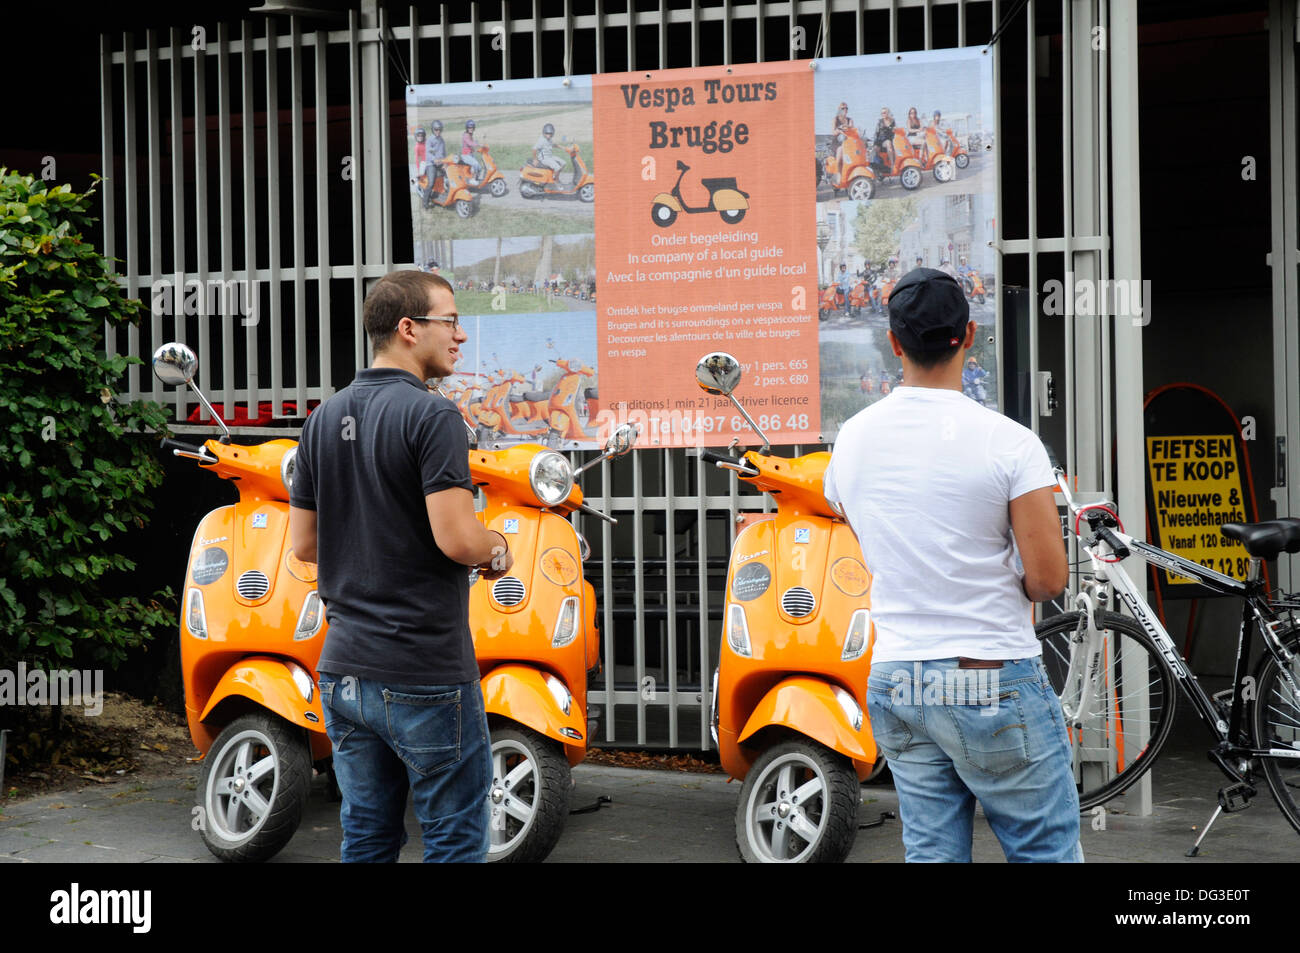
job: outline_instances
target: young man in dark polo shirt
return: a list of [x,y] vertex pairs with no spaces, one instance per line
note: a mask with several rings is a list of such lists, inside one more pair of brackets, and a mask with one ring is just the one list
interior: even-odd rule
[[489,579],[501,577],[513,562],[503,535],[486,529],[475,517],[465,428],[455,404],[426,390],[425,380],[450,376],[467,336],[459,324],[452,287],[441,277],[413,270],[394,272],[379,280],[366,298],[362,317],[374,351],[374,363],[311,414],[303,429],[291,495],[291,540],[297,557],[318,563],[319,590],[330,626],[318,666],[323,709],[341,793],[342,861],[395,861],[405,837],[403,820],[408,788],[423,831],[425,861],[483,861],[488,845],[487,796],[492,775],[489,738],[468,620],[468,566],[478,566]]

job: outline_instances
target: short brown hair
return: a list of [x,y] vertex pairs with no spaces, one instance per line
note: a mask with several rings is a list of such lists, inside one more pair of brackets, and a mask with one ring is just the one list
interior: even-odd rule
[[381,352],[389,346],[398,323],[402,317],[423,316],[428,309],[430,296],[435,288],[441,288],[454,296],[454,292],[449,282],[443,277],[418,270],[409,269],[391,272],[378,280],[367,295],[363,305],[363,322],[374,352]]

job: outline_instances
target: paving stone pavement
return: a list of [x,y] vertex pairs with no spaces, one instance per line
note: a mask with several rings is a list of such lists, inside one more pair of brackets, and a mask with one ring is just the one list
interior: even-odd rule
[[[574,770],[573,808],[590,805],[602,794],[613,800],[596,812],[572,815],[550,862],[736,862],[735,811],[741,787],[722,776],[628,769],[582,764]],[[215,862],[191,825],[199,766],[193,765],[181,777],[149,782],[125,780],[5,805],[0,820],[0,862],[142,863],[171,862]],[[1205,758],[1202,738],[1174,739],[1157,764],[1151,816],[1107,812],[1103,830],[1094,829],[1097,815],[1084,815],[1082,841],[1088,862],[1216,864],[1300,859],[1300,841],[1263,789],[1249,811],[1221,817],[1195,860],[1183,856],[1212,811],[1222,776]],[[337,802],[328,801],[324,778],[316,778],[301,829],[274,863],[337,862],[340,835]],[[897,863],[903,860],[900,823],[896,818],[860,832],[848,862]],[[876,820],[884,810],[897,813],[897,798],[891,786],[864,786],[860,821]],[[1003,853],[987,825],[977,817],[973,857],[978,862],[1001,862]],[[401,856],[402,862],[420,862],[419,824],[408,814],[407,830],[412,835]]]

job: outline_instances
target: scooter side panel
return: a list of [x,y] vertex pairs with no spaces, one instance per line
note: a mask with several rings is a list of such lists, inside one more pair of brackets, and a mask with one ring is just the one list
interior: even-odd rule
[[[566,758],[572,766],[582,762],[586,751],[586,728],[585,697],[574,695],[569,714],[565,716],[545,682],[545,673],[531,666],[515,664],[504,664],[490,671],[481,681],[486,712],[518,723],[555,741],[564,747]],[[563,728],[576,733],[576,738],[565,734]]]
[[797,732],[851,759],[861,779],[865,779],[878,755],[865,713],[864,699],[856,692],[852,692],[859,706],[864,708],[863,726],[860,731],[854,729],[834,695],[834,686],[824,680],[803,676],[792,676],[782,681],[762,699],[739,734],[737,741],[742,744],[765,727],[778,726]]
[[221,702],[232,696],[244,697],[301,728],[324,735],[324,721],[319,692],[313,690],[311,701],[305,700],[294,681],[284,660],[267,657],[244,658],[226,672],[213,692],[200,716],[200,721],[206,721]]

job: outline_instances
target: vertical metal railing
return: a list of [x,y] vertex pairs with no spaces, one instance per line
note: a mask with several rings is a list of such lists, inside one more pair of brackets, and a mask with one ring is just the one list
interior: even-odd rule
[[[109,350],[139,355],[162,336],[181,338],[196,327],[201,380],[230,403],[269,397],[278,414],[284,399],[321,400],[341,384],[331,373],[332,350],[343,347],[360,367],[368,358],[359,318],[366,283],[395,267],[392,191],[391,117],[401,108],[395,60],[406,58],[410,81],[461,82],[523,73],[511,53],[532,50],[531,76],[543,75],[543,50],[559,44],[570,69],[576,42],[588,43],[596,72],[625,48],[627,70],[655,66],[637,58],[637,28],[654,28],[658,68],[732,61],[752,34],[759,61],[772,31],[788,31],[790,56],[841,55],[882,49],[868,30],[887,26],[891,54],[950,41],[946,26],[936,34],[935,13],[955,11],[958,44],[986,41],[970,24],[998,22],[1017,4],[992,0],[737,0],[682,9],[598,0],[582,14],[535,0],[525,8],[492,2],[472,5],[467,19],[454,23],[449,3],[390,8],[365,0],[343,22],[306,33],[299,17],[255,19],[209,31],[207,49],[195,49],[186,32],[174,29],[165,45],[148,36],[141,50],[130,35],[101,41],[105,251],[123,255],[122,284],[138,295],[156,281],[257,281],[259,322],[238,334],[235,313],[174,317],[108,340]],[[633,524],[631,529],[600,523],[596,589],[601,594],[604,671],[592,685],[591,704],[604,707],[602,742],[710,748],[707,722],[709,681],[720,641],[720,574],[742,510],[770,509],[773,504],[726,475],[726,485],[690,451],[651,449],[592,470],[601,487],[592,503]],[[1039,235],[1038,117],[1036,4],[1030,0],[1023,25],[999,42],[1026,42],[1027,109],[1023,117],[994,115],[995,142],[1012,123],[1028,132],[1028,221],[1023,235],[1010,236],[999,198],[996,213],[999,293],[1008,258],[1027,260],[1033,316],[1037,311],[1040,254],[1097,253],[1103,279],[1110,274],[1109,175],[1100,162],[1100,224],[1095,233],[1075,234],[1069,213],[1061,237]],[[329,180],[340,174],[337,156],[329,156],[329,92],[346,90],[350,176],[346,202],[330,202]],[[1111,83],[1109,59],[1100,59],[1098,154],[1108,156],[1110,103],[1135,95],[1134,80]],[[1062,202],[1072,202],[1069,113],[1084,89],[1079,83],[1062,91],[1064,160]],[[1108,352],[1119,343],[1101,322],[1102,392],[1124,371]],[[499,65],[477,41],[495,31],[502,35]],[[1030,319],[1030,372],[1038,370],[1038,321]],[[163,209],[161,163],[170,163],[172,202]],[[149,254],[141,261],[140,209],[148,210]],[[646,572],[657,571],[662,559],[663,591],[646,589]],[[626,559],[633,576],[622,589],[614,561]],[[331,295],[331,278],[351,282],[351,295]],[[1099,22],[1105,25],[1117,0],[1099,0]],[[133,367],[126,396],[140,395],[142,380]],[[1105,415],[1100,451],[1106,464],[1111,430]],[[811,27],[805,48],[795,49],[796,27]],[[119,143],[125,159],[115,182],[111,162]],[[193,160],[186,159],[186,123],[193,123]],[[1113,183],[1136,194],[1135,172]],[[147,107],[137,111],[137,85],[143,78]],[[304,162],[309,121],[315,162]],[[138,165],[137,145],[143,132],[148,162]],[[210,161],[215,164],[216,202],[209,193]],[[346,51],[346,63],[329,61],[329,49]],[[240,147],[234,151],[232,121],[241,123]],[[266,123],[265,142],[258,141],[259,109]],[[291,142],[281,145],[281,119],[287,122]],[[347,240],[331,245],[331,222]],[[147,195],[138,181],[140,167],[148,170]],[[647,676],[658,686],[653,693],[640,690]],[[996,297],[999,335],[1003,320],[1000,292]],[[995,55],[995,78],[1003,77],[1001,55]],[[190,407],[176,395],[178,419]],[[235,173],[242,177],[243,195],[236,196]],[[232,228],[243,232],[240,255]]]

